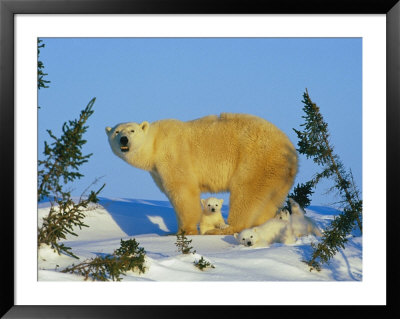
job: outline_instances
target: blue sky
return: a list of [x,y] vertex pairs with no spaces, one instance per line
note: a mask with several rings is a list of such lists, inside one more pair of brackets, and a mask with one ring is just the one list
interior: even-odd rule
[[[93,114],[87,122],[88,130],[84,137],[88,141],[83,150],[83,154],[94,153],[88,163],[81,166],[81,173],[86,176],[70,186],[73,195],[79,195],[97,178],[102,177],[97,187],[106,184],[100,196],[161,200],[168,200],[158,189],[148,173],[128,165],[114,155],[108,144],[104,128],[122,122],[139,122],[173,118],[185,121],[220,112],[233,112],[254,114],[272,122],[284,131],[296,146],[298,140],[292,128],[299,129],[302,122],[302,95],[307,87],[312,100],[319,106],[330,131],[332,144],[346,167],[352,170],[357,186],[362,189],[362,38],[43,38],[45,45],[41,50],[40,59],[45,65],[46,79],[51,81],[49,88],[39,90],[38,97],[40,108],[38,112],[38,155],[42,159],[44,140],[50,141],[45,129],[50,129],[59,137],[63,122],[77,118],[80,112],[92,98],[96,97]],[[294,184],[308,181],[320,168],[303,156],[299,157],[299,171]],[[337,200],[333,193],[326,194],[331,183],[324,183],[319,185],[312,199],[312,205],[327,205]],[[228,200],[228,194],[222,194],[221,198]]]

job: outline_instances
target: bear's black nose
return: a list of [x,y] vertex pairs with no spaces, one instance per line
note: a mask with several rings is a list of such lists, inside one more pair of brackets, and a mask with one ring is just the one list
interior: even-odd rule
[[211,211],[214,212],[215,212],[215,208],[212,208]]
[[126,146],[128,143],[128,138],[126,136],[122,136],[120,139],[120,144],[124,146]]
[[251,242],[250,241],[246,243],[248,244],[246,245],[251,246]]

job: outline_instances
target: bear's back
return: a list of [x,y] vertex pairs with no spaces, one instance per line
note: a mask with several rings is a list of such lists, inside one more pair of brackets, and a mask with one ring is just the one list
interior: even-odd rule
[[273,146],[276,142],[279,144],[283,143],[287,144],[288,140],[287,136],[278,128],[270,122],[254,115],[238,113],[221,113],[220,116],[213,115],[207,116],[188,122],[184,122],[191,134],[196,139],[202,139],[208,143],[214,140],[214,144],[217,140],[221,140],[231,146],[238,143],[238,146],[251,149],[261,147],[268,145]]
[[186,122],[183,122],[189,129],[195,132],[197,130],[203,133],[207,131],[212,135],[214,130],[216,133],[220,133],[221,131],[228,130],[231,134],[235,135],[236,133],[240,135],[261,130],[274,131],[279,131],[279,129],[271,123],[259,117],[253,115],[240,113],[221,113],[219,116],[215,115],[211,115],[207,116],[197,119]]
[[263,125],[268,126],[273,124],[259,117],[253,115],[242,113],[222,113],[219,115],[210,115],[206,116],[186,122],[191,125],[199,126],[204,125],[209,125],[214,123],[217,124],[229,124],[230,125],[235,124],[239,126],[247,126],[253,123],[258,123],[259,125]]

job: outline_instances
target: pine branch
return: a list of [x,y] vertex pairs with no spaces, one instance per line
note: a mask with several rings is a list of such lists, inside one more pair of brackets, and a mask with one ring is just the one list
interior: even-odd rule
[[49,74],[43,72],[44,67],[45,69],[43,62],[39,60],[40,53],[40,49],[45,47],[45,45],[42,40],[38,39],[37,42],[38,57],[37,68],[38,69],[37,73],[37,77],[38,89],[44,88],[48,88],[49,86],[45,84],[52,83],[49,81],[43,78]]
[[85,216],[84,212],[88,209],[89,204],[98,202],[97,196],[105,186],[105,184],[96,192],[92,191],[87,199],[81,199],[76,203],[70,198],[64,197],[60,199],[56,199],[55,202],[51,202],[49,214],[43,218],[43,224],[38,230],[38,247],[42,244],[48,244],[59,253],[63,252],[73,257],[77,258],[66,245],[57,243],[61,240],[66,239],[66,235],[69,234],[74,236],[78,236],[74,231],[75,228],[90,227],[83,222]]
[[326,263],[338,252],[340,248],[345,250],[345,245],[348,241],[348,235],[351,231],[355,225],[356,217],[353,210],[346,210],[339,215],[335,217],[331,224],[325,229],[321,241],[317,245],[311,244],[314,250],[312,256],[310,260],[305,262],[311,267],[310,272],[313,268],[320,272],[320,263]]
[[138,244],[134,238],[125,241],[121,239],[120,247],[114,251],[112,255],[107,255],[104,257],[97,256],[99,257],[89,259],[77,265],[73,265],[62,270],[63,273],[75,273],[84,276],[84,281],[90,278],[94,281],[109,281],[110,279],[114,281],[121,281],[121,275],[126,275],[126,271],[138,271],[140,275],[146,271],[145,262],[146,251],[141,247],[139,247],[139,242]]

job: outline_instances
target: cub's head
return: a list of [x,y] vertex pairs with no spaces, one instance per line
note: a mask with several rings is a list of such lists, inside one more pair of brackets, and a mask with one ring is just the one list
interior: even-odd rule
[[203,210],[208,212],[211,213],[218,212],[221,210],[223,202],[223,199],[219,199],[212,197],[211,197],[207,199],[201,199],[201,203]]
[[290,214],[288,210],[284,209],[279,211],[278,211],[275,216],[276,219],[279,219],[289,221],[290,219]]
[[244,245],[249,247],[254,245],[258,240],[258,229],[257,227],[253,227],[255,228],[246,229],[239,233],[235,233],[234,236],[240,244]]
[[304,211],[300,206],[294,199],[290,198],[289,197],[290,207],[291,205],[291,210],[293,215],[302,216],[304,216]]
[[150,125],[147,121],[140,124],[132,122],[119,124],[112,128],[110,127],[106,127],[105,130],[108,137],[108,140],[112,149],[115,154],[123,159],[126,159],[128,155],[133,154],[138,150],[143,143],[148,130]]

